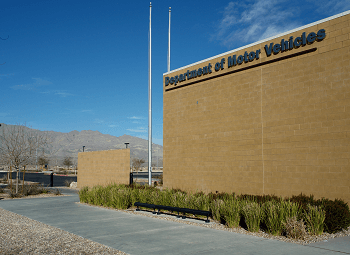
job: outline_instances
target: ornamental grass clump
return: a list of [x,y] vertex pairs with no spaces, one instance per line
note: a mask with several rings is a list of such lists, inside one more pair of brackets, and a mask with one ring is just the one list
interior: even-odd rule
[[286,220],[286,211],[282,203],[273,201],[269,201],[265,203],[264,203],[262,207],[264,214],[264,224],[265,222],[267,232],[273,235],[280,235],[282,232],[284,227],[282,222]]
[[187,207],[187,200],[188,202],[187,194],[180,191],[174,192],[171,200],[171,205],[169,206],[178,207]]
[[223,221],[222,215],[224,215],[223,208],[225,205],[223,200],[221,199],[215,199],[217,200],[213,200],[210,204],[210,210],[212,214],[213,219],[217,221],[222,222],[222,219]]
[[84,187],[79,190],[79,194],[80,202],[85,203],[89,203],[89,189],[88,187]]
[[267,232],[273,235],[281,235],[284,229],[284,224],[287,220],[287,218],[296,217],[300,214],[300,210],[298,204],[287,201],[283,201],[281,198],[279,201],[273,200],[265,202],[262,207],[264,212],[264,222]]
[[263,213],[262,209],[258,203],[253,201],[248,201],[242,204],[242,214],[243,214],[246,225],[247,225],[248,231],[254,232],[258,232],[260,228],[260,224]]
[[187,203],[188,208],[194,209],[197,210],[203,210],[208,211],[210,208],[210,204],[209,197],[203,193],[201,192],[193,194],[188,194],[188,205]]
[[144,203],[148,203],[152,204],[153,202],[152,195],[151,197],[152,190],[150,189],[145,188],[143,189],[139,189],[138,196],[139,201],[138,202]]
[[96,186],[94,187],[93,187],[91,191],[92,191],[92,202],[94,205],[103,206],[107,206],[107,202],[110,198],[109,197],[109,192],[107,192],[107,189],[101,186]]
[[159,193],[158,202],[161,205],[170,206],[172,203],[172,191],[169,189],[163,189],[162,192]]
[[131,195],[131,193],[129,189],[122,189],[116,190],[118,189],[112,189],[111,191],[110,198],[111,198],[109,203],[107,206],[122,210],[126,209],[130,207]]
[[322,207],[307,205],[307,209],[304,212],[304,218],[307,226],[308,232],[312,235],[321,235],[323,232],[324,228],[325,212]]
[[231,228],[235,227],[235,228],[239,226],[240,221],[241,217],[241,202],[239,198],[237,198],[233,195],[229,196],[228,196],[223,200],[223,204],[221,208],[221,214],[222,214],[227,226]]

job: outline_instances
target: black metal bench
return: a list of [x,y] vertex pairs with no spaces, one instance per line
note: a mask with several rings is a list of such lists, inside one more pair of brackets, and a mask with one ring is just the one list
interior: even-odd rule
[[[137,208],[136,210],[139,211],[141,207],[153,209],[153,214],[157,214],[156,213],[159,215],[161,213],[160,210],[164,210],[172,212],[178,212],[177,218],[178,217],[180,217],[180,213],[184,213],[183,214],[181,217],[184,219],[186,218],[185,213],[196,215],[202,215],[207,217],[208,218],[204,221],[208,223],[210,222],[209,217],[211,216],[211,212],[209,211],[198,210],[186,208],[173,207],[169,206],[158,205],[145,203],[137,202],[134,203],[134,206],[138,207]],[[158,210],[158,212],[155,211]]]

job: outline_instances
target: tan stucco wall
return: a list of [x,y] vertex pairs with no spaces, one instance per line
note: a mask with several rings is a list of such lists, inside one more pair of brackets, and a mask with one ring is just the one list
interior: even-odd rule
[[[254,194],[273,194],[283,196],[297,195],[301,193],[313,194],[317,197],[340,198],[350,202],[350,24],[350,14],[283,35],[270,41],[265,41],[249,47],[191,66],[164,75],[163,80],[167,77],[171,77],[212,64],[212,73],[172,85],[164,86],[164,183],[165,187],[196,191],[213,192],[220,191]],[[288,40],[292,35],[295,39],[303,33],[317,32],[324,28],[327,36],[321,41],[266,57],[264,46],[272,43],[280,43],[282,39]],[[234,55],[238,56],[261,49],[260,59],[227,68],[227,58]],[[214,66],[216,62],[220,62],[222,58],[226,59],[223,70],[215,71]]]
[[79,188],[86,186],[93,187],[91,186],[100,185],[105,186],[109,184],[115,183],[120,184],[129,184],[130,170],[130,149],[122,149],[118,150],[97,151],[89,152],[84,152],[78,153],[78,175],[77,179],[78,187]]

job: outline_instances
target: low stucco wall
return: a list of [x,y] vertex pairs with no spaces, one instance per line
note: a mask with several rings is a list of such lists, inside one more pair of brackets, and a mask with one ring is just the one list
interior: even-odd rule
[[84,152],[78,153],[78,188],[86,186],[92,187],[93,186],[100,185],[105,186],[112,183],[125,184],[129,184],[130,168],[130,149],[122,149],[118,150],[97,151],[91,152]]

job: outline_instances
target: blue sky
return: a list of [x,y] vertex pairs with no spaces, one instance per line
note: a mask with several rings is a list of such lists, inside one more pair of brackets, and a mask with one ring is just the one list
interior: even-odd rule
[[[0,40],[0,123],[12,124],[25,123],[35,129],[68,132],[75,130],[96,130],[102,133],[117,136],[125,134],[148,139],[148,53],[149,1],[71,0],[1,0],[0,37],[8,40]],[[350,0],[324,1],[275,1],[271,0],[249,1],[159,1],[152,1],[152,75],[153,143],[163,144],[163,103],[162,76],[167,70],[168,18],[168,8],[172,6],[171,37],[171,69],[175,69],[313,22],[349,10]]]

